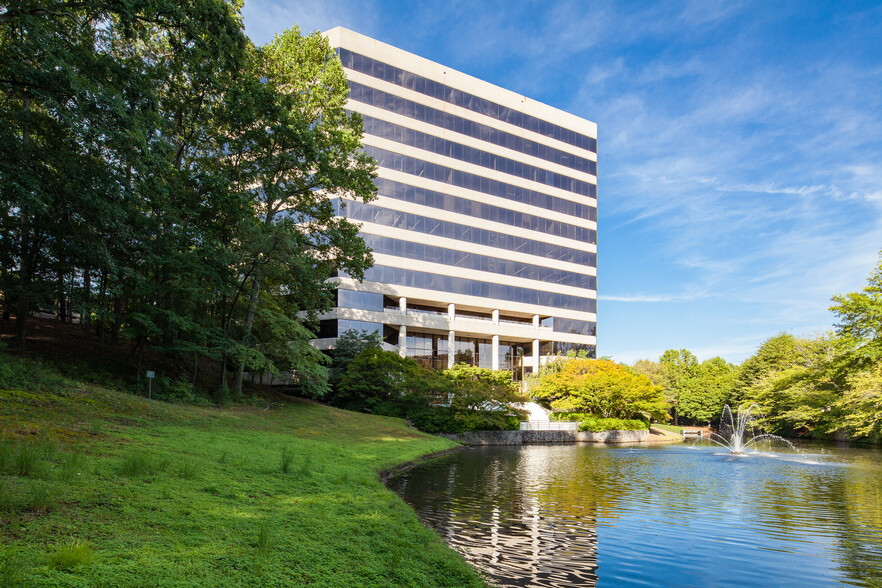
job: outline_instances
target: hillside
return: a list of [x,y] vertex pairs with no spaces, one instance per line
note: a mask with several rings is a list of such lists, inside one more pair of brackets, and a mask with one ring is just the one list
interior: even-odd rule
[[448,441],[409,430],[403,421],[336,410],[311,402],[283,398],[224,409],[167,404],[65,378],[45,366],[0,354],[0,389],[0,406],[0,585],[55,586],[389,586],[481,586],[481,579],[431,531],[420,525],[411,509],[381,485],[376,472],[428,453],[451,448]]

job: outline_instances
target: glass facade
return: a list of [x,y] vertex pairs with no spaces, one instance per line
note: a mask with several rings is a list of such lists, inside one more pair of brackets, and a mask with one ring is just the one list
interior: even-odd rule
[[496,301],[506,301],[592,313],[596,312],[596,299],[569,295],[546,290],[531,289],[507,285],[495,282],[487,282],[436,274],[404,268],[375,265],[365,271],[364,280],[369,281],[436,291],[440,293],[449,293],[489,299],[488,305],[497,306]]
[[[441,165],[371,146],[365,146],[365,152],[376,159],[380,167],[386,168],[467,189],[523,203],[572,216],[583,214],[583,218],[590,218],[590,212],[586,209],[592,206],[567,199],[556,197],[524,187],[491,179]],[[593,187],[590,197],[596,197],[596,187]]]
[[[496,257],[481,255],[414,242],[367,234],[362,235],[367,245],[376,253],[398,256],[404,258],[499,274],[592,290],[596,289],[596,276],[564,271],[537,265],[523,263]],[[339,304],[356,308],[366,308],[347,304]]]
[[581,195],[591,197],[595,194],[596,186],[589,182],[576,179],[498,155],[411,129],[368,116],[363,116],[365,133],[412,147],[514,176],[518,178],[544,184]]
[[348,202],[343,213],[351,220],[362,221],[450,239],[543,257],[596,268],[596,256],[593,252],[558,245],[554,243],[526,238],[416,214],[398,211],[360,202]]
[[[433,208],[535,231],[539,231],[550,235],[588,242],[596,238],[596,234],[589,229],[576,225],[497,206],[381,178],[377,178],[378,195]],[[587,220],[596,221],[596,207],[585,207],[580,213]]]
[[574,146],[592,152],[596,152],[596,139],[508,107],[503,106],[485,98],[474,95],[393,66],[344,48],[339,48],[338,54],[344,67],[463,108]]
[[444,112],[358,83],[350,81],[350,99],[376,107],[448,130],[529,155],[582,172],[596,175],[596,162],[542,144],[507,132]]
[[[343,199],[334,203],[339,214],[361,225],[361,235],[380,260],[363,275],[373,293],[363,291],[341,272],[336,311],[321,322],[322,334],[341,333],[350,328],[380,332],[386,342],[424,365],[443,369],[453,362],[514,371],[517,378],[539,365],[532,348],[538,339],[540,355],[562,353],[575,348],[593,352],[596,339],[597,147],[590,123],[566,125],[576,119],[543,106],[528,113],[530,101],[467,80],[462,74],[443,75],[434,66],[423,71],[420,60],[348,32],[340,36],[339,58],[348,71],[363,74],[349,81],[351,109],[364,111],[365,153],[376,159],[382,176],[376,179],[380,203],[364,203]],[[367,311],[380,313],[382,323],[356,321]],[[391,64],[410,63],[418,72]],[[533,327],[536,314],[542,325]]]

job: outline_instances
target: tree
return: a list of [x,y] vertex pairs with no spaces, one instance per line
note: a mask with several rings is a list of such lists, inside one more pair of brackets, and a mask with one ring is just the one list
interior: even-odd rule
[[350,329],[341,334],[337,338],[334,349],[330,351],[331,363],[328,372],[328,379],[332,387],[336,387],[346,369],[353,359],[363,351],[372,348],[382,349],[382,340],[379,333]]
[[632,368],[635,372],[648,377],[653,384],[665,388],[669,387],[669,383],[664,365],[658,362],[647,359],[636,360]]
[[867,286],[860,292],[854,292],[843,295],[837,295],[831,299],[836,303],[829,308],[839,319],[836,329],[837,334],[852,347],[848,354],[850,362],[858,368],[863,368],[882,359],[882,254],[867,281]]
[[665,389],[665,399],[672,408],[674,424],[679,424],[680,403],[684,396],[688,398],[695,395],[694,389],[697,384],[697,378],[699,366],[697,359],[692,353],[685,349],[677,350],[670,349],[665,351],[659,361],[664,369],[667,382]]
[[513,381],[511,372],[506,370],[492,370],[464,364],[456,364],[454,367],[443,371],[442,375],[453,382],[450,404],[451,408],[473,411],[485,411],[521,414],[521,410],[514,406],[525,401],[524,397],[520,394],[518,385]]
[[50,307],[57,301],[60,311],[80,269],[86,301],[91,295],[93,269],[98,273],[101,296],[109,295],[112,278],[133,269],[120,266],[120,257],[132,242],[146,240],[133,232],[132,218],[147,218],[151,210],[142,205],[144,193],[132,189],[142,177],[169,178],[159,163],[165,153],[150,144],[158,141],[171,148],[171,134],[157,124],[161,119],[161,95],[173,80],[208,80],[218,69],[226,71],[240,58],[247,42],[235,6],[218,0],[179,3],[168,0],[131,2],[88,0],[81,2],[13,2],[0,14],[0,202],[6,213],[0,236],[4,300],[15,299],[18,351],[26,350],[28,315],[35,307]]
[[864,438],[877,442],[882,441],[882,366],[877,364],[873,368],[859,372],[849,377],[847,390],[836,402],[836,408],[842,416],[840,423],[845,431],[855,438]]
[[736,367],[718,356],[698,364],[695,380],[681,391],[679,398],[679,415],[697,423],[701,423],[718,419],[729,399],[734,383],[736,372]]
[[415,361],[409,358],[402,358],[395,352],[383,350],[377,347],[369,347],[361,352],[350,362],[342,376],[338,388],[338,400],[342,405],[357,408],[372,408],[386,401],[404,396],[410,392],[414,378],[418,375],[419,367]]
[[[369,250],[358,236],[358,227],[336,214],[333,197],[368,201],[375,195],[375,162],[361,151],[362,124],[359,115],[345,111],[348,87],[343,68],[326,38],[317,32],[303,38],[296,27],[277,36],[257,53],[251,71],[229,95],[226,126],[229,154],[226,161],[235,175],[237,190],[250,196],[256,218],[243,239],[241,277],[250,286],[241,329],[241,344],[244,349],[254,349],[252,338],[254,319],[262,303],[262,290],[272,285],[289,295],[288,314],[301,312],[311,315],[331,307],[333,286],[326,281],[339,269],[358,279],[372,262]],[[244,369],[254,364],[253,354],[239,354],[233,394],[240,395]]]
[[756,401],[761,386],[776,374],[792,366],[798,359],[797,338],[787,333],[782,333],[766,340],[758,349],[756,353],[741,364],[736,377],[733,395],[733,401],[744,406]]
[[550,405],[554,410],[588,413],[608,418],[634,418],[667,420],[668,405],[664,400],[662,387],[652,385],[648,378],[610,360],[567,359],[559,370],[543,376],[531,390],[531,394],[534,399]]

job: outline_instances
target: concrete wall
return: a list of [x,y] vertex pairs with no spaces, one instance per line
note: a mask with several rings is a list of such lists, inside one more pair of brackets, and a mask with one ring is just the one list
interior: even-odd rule
[[513,445],[536,444],[573,443],[580,442],[607,443],[613,444],[620,443],[631,443],[643,441],[648,437],[649,431],[645,430],[635,431],[620,431],[586,432],[556,431],[482,431],[468,432],[456,435],[441,435],[467,445]]

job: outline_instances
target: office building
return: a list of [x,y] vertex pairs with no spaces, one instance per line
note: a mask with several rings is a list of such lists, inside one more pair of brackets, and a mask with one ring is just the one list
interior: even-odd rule
[[351,31],[337,27],[326,34],[340,56],[351,86],[348,108],[364,117],[364,150],[378,161],[378,198],[371,203],[343,202],[339,214],[362,225],[362,236],[374,252],[375,266],[367,271],[363,283],[340,275],[337,307],[323,317],[317,347],[328,349],[338,335],[349,329],[376,331],[402,354],[441,369],[462,361],[493,369],[512,369],[517,379],[538,368],[544,356],[583,348],[593,356],[596,343],[596,124]]

